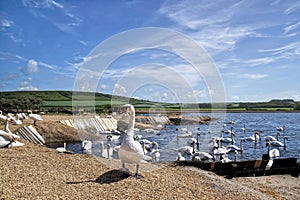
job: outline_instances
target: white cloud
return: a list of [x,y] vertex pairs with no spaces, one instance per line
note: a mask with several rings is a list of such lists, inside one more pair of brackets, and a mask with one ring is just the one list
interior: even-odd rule
[[32,84],[28,81],[24,81],[20,83],[18,90],[37,90],[39,89],[35,87],[31,85]]
[[265,65],[267,64],[274,63],[277,59],[274,57],[262,57],[264,58],[251,59],[242,61],[243,63],[248,65],[251,66]]
[[232,96],[231,99],[232,100],[236,101],[240,99],[240,97],[238,96]]
[[242,1],[229,3],[228,2],[210,1],[201,2],[197,1],[181,1],[180,3],[171,1],[162,5],[158,13],[166,16],[174,22],[175,22],[179,29],[182,29],[189,33],[190,36],[195,39],[206,48],[223,51],[227,50],[231,50],[235,48],[237,41],[247,37],[260,36],[255,30],[261,27],[261,25],[255,24],[233,24],[230,22],[240,15],[241,10],[245,9]]
[[294,42],[281,46],[277,48],[267,49],[262,49],[258,50],[258,52],[265,53],[271,53],[271,55],[274,55],[273,60],[275,60],[285,58],[292,58],[296,55],[300,48],[300,42]]
[[100,87],[103,91],[107,90],[109,87],[109,86],[105,84],[101,84]]
[[26,71],[28,75],[29,75],[38,71],[38,62],[32,59],[31,58],[28,62],[27,67],[27,71]]
[[237,77],[242,78],[251,79],[255,79],[256,80],[265,78],[269,76],[270,75],[264,74],[241,74]]
[[53,69],[53,70],[57,68],[57,67],[51,65],[41,62],[37,63],[41,66],[51,69]]
[[126,96],[127,92],[126,87],[123,86],[119,84],[115,84],[114,89],[114,90],[113,94],[116,95],[122,96]]
[[25,7],[36,8],[51,8],[55,7],[57,8],[61,8],[61,9],[65,7],[61,4],[53,0],[22,0],[23,4]]
[[13,21],[4,19],[5,20],[1,20],[1,26],[4,27],[8,28],[12,26],[14,23]]
[[300,27],[300,21],[298,22],[293,24],[285,27],[284,30],[284,34],[286,34],[296,29],[296,28]]
[[284,12],[286,15],[293,14],[291,13],[295,12],[300,9],[300,2],[298,1],[292,1],[293,2]]

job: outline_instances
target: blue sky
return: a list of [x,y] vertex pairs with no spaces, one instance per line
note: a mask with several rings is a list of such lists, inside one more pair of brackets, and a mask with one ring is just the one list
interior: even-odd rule
[[[239,102],[268,101],[272,99],[283,99],[288,98],[300,101],[299,73],[300,59],[300,1],[290,0],[245,0],[203,1],[199,0],[191,1],[161,1],[157,0],[149,1],[135,0],[121,1],[102,1],[92,0],[86,1],[72,0],[1,0],[0,5],[0,81],[0,91],[25,90],[73,90],[75,78],[83,63],[87,61],[88,56],[93,49],[102,42],[117,34],[131,29],[149,27],[160,27],[177,31],[196,41],[209,55],[219,72],[222,79],[227,101],[232,102]],[[152,84],[146,85],[139,84],[134,93],[126,93],[126,84],[120,85],[120,78],[134,68],[139,68],[136,72],[145,73],[142,69],[147,69],[147,75],[151,77],[152,71],[162,71],[154,76],[168,77],[163,69],[172,67],[180,77],[190,85],[199,102],[209,102],[212,92],[203,79],[197,77],[185,61],[169,52],[152,49],[126,54],[111,64],[106,70],[97,87],[97,91],[111,94],[118,90],[118,94],[144,99],[173,102],[178,101],[178,94],[174,94],[167,85]],[[149,63],[156,63],[152,69]]]

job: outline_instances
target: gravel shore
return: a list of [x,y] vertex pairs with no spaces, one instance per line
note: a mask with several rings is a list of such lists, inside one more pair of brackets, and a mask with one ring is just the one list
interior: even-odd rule
[[[296,199],[300,199],[300,190],[299,179],[288,175],[265,176],[259,177],[244,177],[229,179],[217,175],[211,172],[205,171],[192,167],[184,167],[176,166],[172,163],[164,163],[156,164],[144,163],[141,167],[141,172],[145,179],[136,179],[130,174],[119,171],[121,165],[118,160],[95,157],[91,155],[71,154],[58,153],[55,149],[50,149],[43,146],[25,142],[25,146],[13,148],[0,148],[0,200],[5,199],[148,199],[152,198],[159,199]],[[66,140],[78,140],[77,131],[58,123],[60,119],[68,117],[66,116],[43,116],[44,120],[37,123],[36,129],[49,141],[56,141],[62,138]],[[130,171],[134,172],[136,166],[128,166]],[[18,127],[11,126],[11,130],[15,131]],[[29,120],[23,123],[31,124]]]
[[[152,198],[161,199],[266,199],[300,199],[300,190],[299,179],[288,175],[283,175],[259,177],[252,177],[227,179],[210,172],[205,171],[192,167],[182,167],[176,166],[171,163],[159,164],[142,164],[141,171],[145,179],[137,179],[130,175],[119,171],[120,162],[116,160],[95,157],[90,155],[68,154],[58,153],[56,150],[37,145],[26,143],[23,147],[4,149],[0,149],[0,156],[1,160],[0,165],[1,172],[0,187],[0,199],[109,199],[148,199]],[[129,171],[134,172],[134,166],[130,166]]]

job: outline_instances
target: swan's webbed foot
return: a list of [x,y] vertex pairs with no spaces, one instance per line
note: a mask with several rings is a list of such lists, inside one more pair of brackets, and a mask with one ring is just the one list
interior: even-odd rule
[[145,177],[139,174],[135,173],[134,177],[138,179],[143,179]]

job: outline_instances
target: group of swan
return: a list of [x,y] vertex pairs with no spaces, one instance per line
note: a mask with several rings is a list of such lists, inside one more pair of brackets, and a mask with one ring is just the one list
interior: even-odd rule
[[[9,122],[12,120],[9,117],[1,117],[1,119],[5,119],[4,126],[4,130],[0,130],[0,148],[7,148],[23,146],[25,144],[16,140],[19,139],[21,137],[11,132],[9,128]],[[1,111],[1,115],[3,116],[2,113]]]
[[[255,143],[261,141],[261,137],[262,131],[260,130],[255,131],[252,135],[242,137],[240,141],[240,146],[235,145],[233,126],[236,122],[232,121],[230,129],[226,129],[227,126],[224,122],[222,131],[221,129],[220,137],[213,137],[211,141],[210,149],[210,153],[202,152],[197,152],[192,144],[199,143],[198,139],[190,138],[187,141],[188,145],[175,149],[178,151],[178,155],[177,160],[184,160],[188,157],[192,157],[192,160],[204,160],[211,156],[212,156],[214,161],[216,159],[215,156],[220,156],[220,161],[225,162],[229,162],[228,154],[231,152],[234,152],[234,159],[236,159],[238,152],[243,153],[243,142],[250,141]],[[279,156],[279,150],[275,148],[270,150],[270,147],[286,147],[287,136],[283,136],[283,142],[278,141],[280,134],[285,131],[285,126],[281,127],[277,127],[277,133],[276,137],[268,135],[269,136],[264,137],[267,143],[268,149],[268,153],[273,160]],[[245,135],[246,131],[246,126],[245,124],[241,130],[241,134]],[[223,137],[224,133],[229,134],[231,137]],[[223,145],[229,142],[229,145],[223,146]]]

